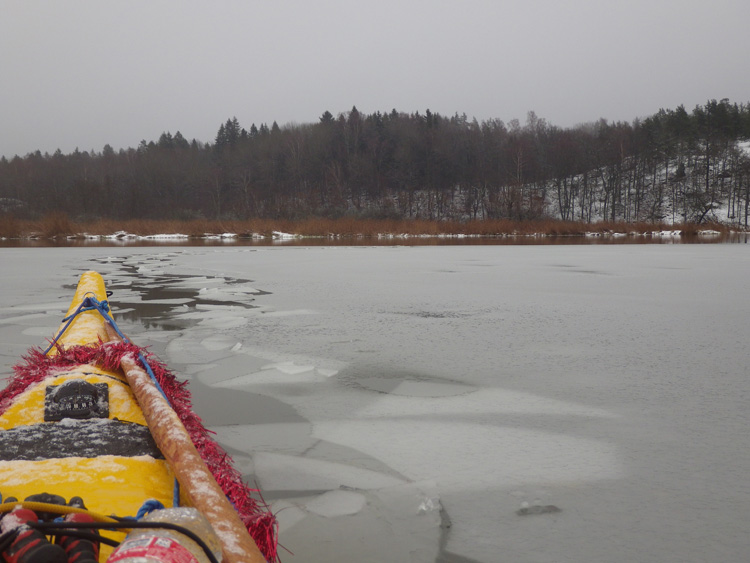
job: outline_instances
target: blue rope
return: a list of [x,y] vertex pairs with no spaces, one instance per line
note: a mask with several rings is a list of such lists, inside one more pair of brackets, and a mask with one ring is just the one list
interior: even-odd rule
[[[96,310],[113,329],[123,342],[130,343],[130,341],[120,329],[114,319],[110,314],[110,308],[109,304],[106,300],[100,301],[92,294],[86,294],[78,308],[72,313],[62,320],[66,323],[52,341],[49,346],[44,352],[45,355],[56,345],[62,335],[72,323],[79,314],[89,311]],[[156,378],[151,367],[143,354],[139,352],[139,359],[144,366],[150,378],[164,398],[169,404],[169,400]]]
[[[77,316],[84,312],[96,310],[113,329],[123,342],[130,343],[130,341],[120,329],[110,313],[110,307],[107,300],[99,301],[94,294],[86,294],[81,303],[75,311],[62,320],[65,324],[51,342],[49,346],[44,352],[45,355],[55,346],[63,334],[73,322]],[[166,394],[159,383],[151,367],[143,353],[139,353],[138,357],[155,386],[170,406],[172,406]],[[180,492],[179,483],[175,477],[173,492],[173,504],[175,507],[179,506]],[[154,502],[160,505],[158,508],[165,508],[159,501],[148,501],[144,505],[150,502]]]
[[87,294],[74,312],[61,320],[66,323],[55,337],[54,337],[49,346],[44,352],[45,355],[56,345],[59,339],[79,314],[87,311],[98,310],[105,319],[113,327],[120,337],[127,341],[127,339],[120,331],[114,322],[114,320],[109,314],[109,305],[107,301],[98,301],[94,295]]
[[149,513],[155,510],[159,510],[165,508],[163,504],[159,501],[154,499],[146,500],[139,509],[135,517],[135,519],[139,520]]
[[139,352],[139,358],[143,364],[151,380],[170,406],[171,404],[165,393],[156,378],[155,374],[154,374],[150,365],[143,354]]

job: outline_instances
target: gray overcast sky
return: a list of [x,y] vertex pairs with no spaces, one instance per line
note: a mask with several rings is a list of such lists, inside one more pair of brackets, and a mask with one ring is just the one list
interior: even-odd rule
[[286,0],[202,1],[0,0],[0,154],[8,156],[39,150],[46,152],[100,149],[109,142],[115,149],[137,146],[141,139],[156,140],[163,131],[181,131],[186,138],[212,142],[220,123],[235,115],[243,127],[263,123],[315,122],[324,111],[346,112],[354,105],[362,112],[431,110],[446,115],[465,113],[470,117],[525,121],[529,109],[559,127],[600,119],[628,121],[683,104],[688,110],[711,99],[729,98],[733,102],[750,102],[750,67],[747,30],[750,19],[750,0]]

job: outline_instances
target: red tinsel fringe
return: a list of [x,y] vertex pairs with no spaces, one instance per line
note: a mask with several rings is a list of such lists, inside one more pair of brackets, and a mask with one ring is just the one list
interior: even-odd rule
[[79,365],[94,364],[105,370],[119,371],[121,358],[127,354],[143,354],[172,407],[184,425],[203,460],[234,507],[267,561],[274,563],[278,561],[277,521],[264,501],[253,498],[254,493],[259,495],[259,490],[251,488],[242,481],[241,475],[232,464],[232,459],[216,441],[212,439],[199,416],[192,409],[192,398],[185,381],[179,381],[166,365],[145,350],[131,343],[113,342],[91,346],[74,346],[63,349],[58,347],[56,355],[47,356],[39,349],[31,349],[23,358],[23,363],[14,366],[15,375],[11,378],[7,387],[0,392],[0,416],[11,405],[15,397],[32,385],[57,372]]

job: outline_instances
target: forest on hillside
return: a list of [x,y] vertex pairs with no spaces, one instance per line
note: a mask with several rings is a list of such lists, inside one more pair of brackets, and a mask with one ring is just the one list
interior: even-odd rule
[[57,211],[79,220],[106,219],[220,219],[342,217],[455,220],[509,219],[516,220],[557,218],[568,221],[677,222],[698,224],[719,218],[735,226],[748,227],[750,206],[750,105],[711,100],[689,112],[683,106],[628,123],[601,120],[568,128],[557,127],[529,112],[526,122],[470,119],[465,115],[444,116],[430,111],[361,114],[356,108],[336,116],[326,111],[316,123],[242,127],[235,117],[221,124],[213,142],[188,141],[179,133],[165,132],[156,140],[118,151],[107,145],[101,150],[28,154],[0,160],[0,214],[30,220]]

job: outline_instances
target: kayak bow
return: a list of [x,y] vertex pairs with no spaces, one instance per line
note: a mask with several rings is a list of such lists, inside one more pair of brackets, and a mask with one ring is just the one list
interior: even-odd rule
[[[16,374],[0,394],[0,494],[21,499],[44,492],[68,499],[78,495],[93,513],[135,516],[149,499],[165,506],[179,505],[196,507],[207,517],[222,543],[225,563],[257,563],[276,560],[276,521],[263,502],[252,498],[256,491],[245,485],[226,452],[213,440],[192,408],[189,392],[161,362],[133,344],[121,333],[110,313],[104,281],[96,271],[82,274],[70,308],[48,351],[31,350],[14,370]],[[100,561],[105,561],[110,550],[103,547]]]

